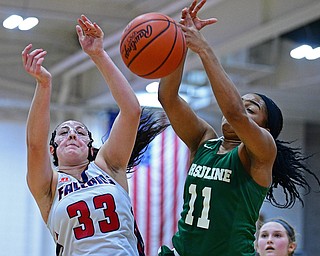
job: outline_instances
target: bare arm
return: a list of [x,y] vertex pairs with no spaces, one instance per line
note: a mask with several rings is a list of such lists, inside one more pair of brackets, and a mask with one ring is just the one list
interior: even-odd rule
[[119,114],[116,119],[111,130],[109,138],[100,149],[96,159],[96,163],[105,170],[110,170],[114,178],[121,180],[116,180],[125,186],[126,186],[126,168],[132,152],[135,141],[140,118],[141,110],[139,103],[130,85],[126,79],[110,58],[103,48],[103,32],[97,24],[90,21],[84,16],[82,16],[78,21],[77,32],[80,43],[83,49],[91,58],[103,76],[120,110]]
[[51,85],[51,75],[42,65],[46,52],[41,49],[37,49],[30,52],[32,45],[30,44],[22,51],[22,58],[24,67],[27,72],[36,79],[37,83],[34,95],[29,112],[27,123],[27,136],[26,140],[27,146],[27,159],[28,163],[27,170],[27,181],[29,188],[37,203],[44,219],[46,221],[52,198],[52,188],[54,175],[51,166],[51,162],[48,147],[48,136],[50,125],[50,107]]
[[213,138],[217,136],[215,132],[211,126],[203,120],[196,115],[196,114],[184,99],[181,98],[178,93],[181,82],[182,71],[184,62],[183,62],[176,71],[166,77],[162,78],[160,82],[158,94],[158,98],[162,106],[166,113],[173,128],[176,133],[192,152],[196,151],[200,143],[207,138]]
[[[185,58],[184,60],[175,72],[166,77],[162,78],[160,82],[158,97],[160,102],[164,109],[168,117],[173,128],[177,134],[193,153],[195,152],[201,142],[208,139],[217,137],[216,133],[210,125],[196,115],[196,114],[187,103],[180,97],[178,93],[181,82]],[[197,5],[197,1],[193,1],[188,10],[197,29],[200,30],[207,25],[215,23],[217,20],[214,18],[203,20],[199,19],[197,16],[198,11],[202,8],[206,1],[202,1]],[[186,10],[183,10],[180,23],[184,25],[186,16]]]
[[250,153],[260,159],[270,159],[270,155],[267,155],[274,151],[274,141],[270,133],[265,129],[259,126],[248,116],[241,97],[233,83],[228,77],[222,68],[216,57],[211,49],[207,48],[202,51],[199,54],[209,78],[214,93],[221,110],[224,116],[232,126],[242,142],[243,142]]
[[[265,129],[258,126],[248,115],[241,98],[236,88],[223,69],[217,58],[205,39],[195,27],[188,12],[186,12],[186,26],[182,26],[186,36],[187,46],[199,55],[208,76],[214,94],[221,110],[224,116],[229,122],[244,145],[245,146],[240,148],[243,149],[250,159],[250,168],[253,174],[257,170],[267,170],[267,176],[270,177],[272,167],[276,153],[275,143],[270,133]],[[265,180],[259,184],[268,184]]]

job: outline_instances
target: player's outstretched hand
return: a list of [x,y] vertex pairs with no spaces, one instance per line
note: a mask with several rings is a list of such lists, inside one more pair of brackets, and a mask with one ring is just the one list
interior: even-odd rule
[[187,11],[189,13],[194,24],[197,29],[200,30],[206,26],[217,22],[217,20],[216,18],[212,18],[206,19],[203,20],[198,17],[198,12],[199,12],[206,2],[206,0],[201,0],[198,4],[198,0],[194,0],[188,8],[184,8],[182,11],[180,23],[184,25],[186,25],[186,15]]
[[37,80],[37,82],[42,84],[47,83],[51,81],[51,74],[44,68],[42,64],[44,60],[47,53],[46,51],[40,48],[41,49],[36,49],[32,51],[31,52],[32,46],[32,44],[28,44],[22,52],[22,60],[24,68],[28,74],[29,74]]
[[78,20],[78,24],[76,27],[76,31],[78,36],[79,42],[84,52],[88,54],[89,56],[93,56],[101,54],[104,51],[103,46],[103,41],[104,33],[100,27],[95,22],[91,22],[85,15],[81,15],[81,16]]

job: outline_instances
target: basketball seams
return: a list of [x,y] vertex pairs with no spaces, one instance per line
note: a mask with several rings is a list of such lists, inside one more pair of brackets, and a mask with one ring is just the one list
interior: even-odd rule
[[120,54],[125,64],[134,74],[147,79],[161,78],[172,72],[177,68],[184,56],[186,47],[183,33],[177,23],[170,17],[163,14],[155,13],[149,13],[137,17],[136,20],[131,21],[123,32],[120,41]]
[[145,21],[142,22],[137,24],[138,25],[134,25],[134,27],[131,27],[122,37],[122,39],[120,43],[120,47],[122,47],[123,42],[125,42],[127,38],[128,34],[129,34],[139,26],[143,25],[145,23],[149,23],[150,21],[154,22],[159,21],[164,21],[172,23],[176,23],[175,22],[168,19],[163,19],[159,18],[155,19],[153,17],[153,19]]
[[132,57],[131,61],[127,64],[128,68],[129,68],[132,62],[138,57],[140,53],[150,45],[154,41],[165,32],[169,29],[170,29],[171,23],[170,25],[170,21],[169,23],[167,19],[166,22],[168,22],[168,26],[163,30],[159,33],[153,38],[144,46],[138,51],[136,53],[134,57]]
[[[171,48],[169,52],[166,57],[158,67],[151,72],[147,73],[149,74],[139,75],[142,77],[150,76],[152,74],[158,71],[166,62],[171,55],[175,47],[177,40],[177,36],[178,32],[177,25],[176,26],[175,22],[172,22],[174,26],[175,30],[175,37]],[[160,34],[159,35],[160,37]]]

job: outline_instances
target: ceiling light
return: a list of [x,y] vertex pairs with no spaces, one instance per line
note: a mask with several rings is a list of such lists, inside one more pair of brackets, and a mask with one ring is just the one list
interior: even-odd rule
[[310,60],[314,60],[318,58],[320,58],[320,47],[316,47],[318,48],[314,48],[311,52],[306,55],[306,59]]
[[142,92],[137,92],[139,93],[136,93],[137,98],[141,106],[144,106],[157,108],[161,108],[161,105],[159,101],[158,100],[157,94],[153,93],[155,94],[146,93]]
[[29,17],[27,18],[20,23],[19,28],[21,30],[28,30],[32,28],[38,24],[39,22],[39,20],[37,18],[33,17]]
[[6,19],[3,21],[3,27],[7,28],[8,29],[13,29],[19,26],[19,25],[23,20],[23,18],[21,16],[17,15],[12,15],[10,16]]
[[295,59],[300,59],[305,58],[308,60],[314,60],[318,58],[320,58],[320,47],[314,48],[314,50],[311,46],[304,44],[294,49],[290,52],[290,56]]
[[303,58],[312,51],[312,47],[308,45],[304,45],[306,44],[302,45],[292,50],[291,49],[290,55],[292,58],[297,59],[301,59]]
[[8,29],[13,29],[18,27],[19,29],[24,31],[32,28],[38,24],[39,22],[39,20],[37,18],[33,17],[29,17],[25,19],[18,15],[12,15],[3,21],[3,26]]
[[158,92],[159,82],[153,82],[149,84],[146,86],[146,91],[149,93],[156,93]]

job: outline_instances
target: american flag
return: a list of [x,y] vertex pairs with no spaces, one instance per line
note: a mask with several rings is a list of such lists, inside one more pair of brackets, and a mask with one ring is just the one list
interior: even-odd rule
[[159,248],[162,245],[172,246],[171,238],[177,230],[177,222],[180,216],[183,200],[183,187],[188,167],[188,159],[189,155],[188,150],[184,143],[180,140],[170,126],[168,128],[154,139],[150,144],[140,164],[135,168],[135,172],[129,177],[129,193],[131,198],[136,221],[139,229],[144,240],[146,256],[156,256]]

